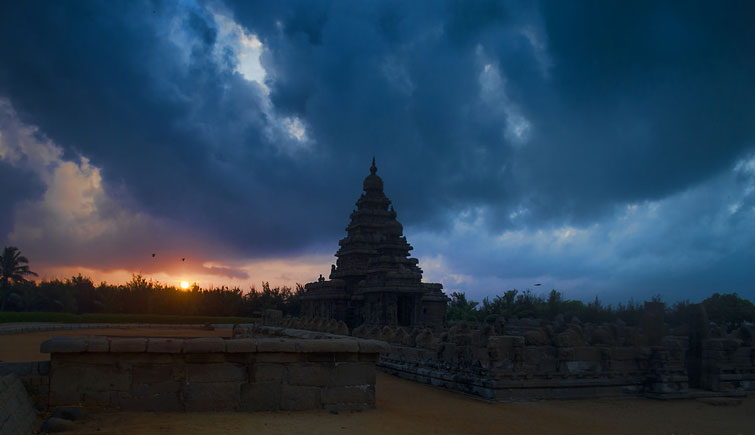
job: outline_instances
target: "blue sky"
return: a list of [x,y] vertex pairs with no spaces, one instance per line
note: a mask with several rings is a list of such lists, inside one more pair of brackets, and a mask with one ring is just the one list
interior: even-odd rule
[[755,87],[755,11],[751,2],[661,2],[337,1],[233,2],[229,1],[81,1],[73,2],[15,2],[0,17],[0,172],[6,212],[0,215],[0,242],[18,246],[44,278],[63,277],[82,271],[98,280],[122,281],[136,271],[168,283],[189,279],[204,285],[307,282],[327,273],[373,155],[426,279],[477,299],[509,289],[560,290],[568,297],[614,302],[660,294],[665,300],[700,299],[718,290],[755,298]]

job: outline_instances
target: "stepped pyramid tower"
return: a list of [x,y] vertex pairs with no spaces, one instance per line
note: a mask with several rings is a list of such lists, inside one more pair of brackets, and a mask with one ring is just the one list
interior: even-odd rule
[[348,235],[339,242],[340,248],[336,253],[337,263],[331,267],[329,281],[321,276],[318,281],[307,284],[302,299],[302,312],[304,316],[329,318],[345,321],[351,329],[362,324],[416,327],[443,327],[447,298],[441,291],[443,285],[435,283],[422,283],[422,271],[418,266],[418,259],[408,257],[412,247],[403,235],[403,228],[396,218],[397,214],[383,191],[383,181],[377,174],[374,157],[369,174],[365,179],[363,185],[364,192],[356,203],[357,209],[351,213],[351,220],[346,229]]

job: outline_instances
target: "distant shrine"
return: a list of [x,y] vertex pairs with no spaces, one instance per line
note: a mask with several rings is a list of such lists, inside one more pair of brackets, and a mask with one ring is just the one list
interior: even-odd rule
[[390,200],[384,195],[382,179],[376,175],[377,169],[373,158],[370,174],[365,179],[363,185],[364,192],[356,203],[357,209],[350,214],[351,221],[346,230],[348,235],[339,242],[340,248],[336,254],[337,263],[332,266],[328,281],[321,275],[319,281],[306,284],[302,300],[302,312],[304,316],[343,320],[351,328],[361,325],[383,325],[417,327],[443,327],[447,298],[441,290],[442,283],[422,283],[422,271],[418,266],[418,259],[408,257],[413,248],[403,235],[403,227],[398,221]]

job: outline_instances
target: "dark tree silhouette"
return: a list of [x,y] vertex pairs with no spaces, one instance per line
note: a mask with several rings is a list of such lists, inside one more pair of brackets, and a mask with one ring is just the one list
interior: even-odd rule
[[37,274],[29,269],[28,265],[29,261],[25,256],[22,256],[18,248],[13,246],[6,246],[0,256],[0,310],[4,310],[6,301],[10,288],[10,284],[15,284],[22,283],[27,281],[25,277],[30,275],[37,276]]
[[468,301],[464,292],[452,292],[450,300],[448,301],[447,310],[447,317],[452,320],[471,321],[477,320],[480,316],[478,307],[479,303],[475,301]]

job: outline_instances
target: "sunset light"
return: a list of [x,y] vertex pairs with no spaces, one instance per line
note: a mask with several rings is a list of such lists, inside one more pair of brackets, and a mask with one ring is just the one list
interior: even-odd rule
[[755,20],[755,0],[622,1],[490,0],[341,1],[337,0],[0,1],[0,433],[235,433],[256,428],[265,433],[499,433],[504,428],[516,433],[755,433]]

